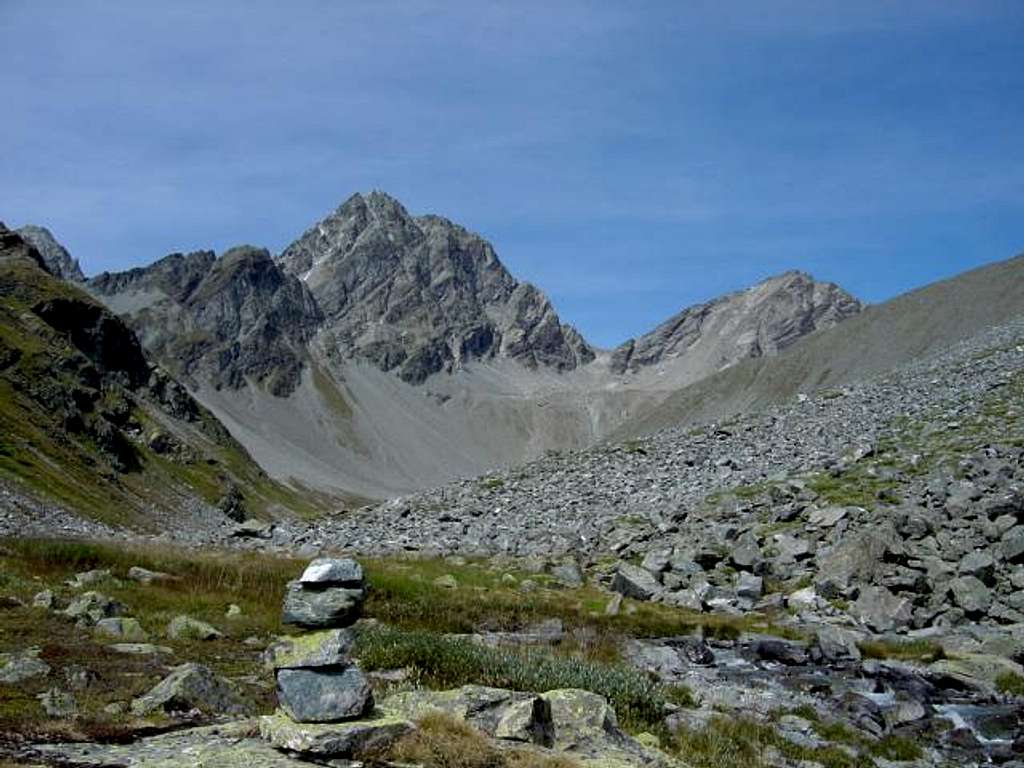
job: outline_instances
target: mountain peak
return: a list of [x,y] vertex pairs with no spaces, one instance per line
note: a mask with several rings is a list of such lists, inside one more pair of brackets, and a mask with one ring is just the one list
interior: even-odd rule
[[40,253],[48,270],[57,277],[74,282],[84,282],[85,278],[78,261],[74,259],[47,228],[35,225],[27,225],[15,230]]
[[418,383],[437,371],[450,370],[471,359],[510,357],[530,366],[543,365],[566,371],[593,358],[593,353],[579,335],[562,325],[547,298],[533,287],[516,280],[501,263],[490,244],[478,235],[439,216],[412,217],[400,202],[382,191],[353,195],[284,250],[278,260],[283,270],[300,278],[310,288],[326,318],[335,352],[343,357],[367,360],[385,370],[396,369],[403,380]]
[[612,353],[612,369],[617,373],[637,370],[686,356],[690,359],[699,358],[714,369],[728,366],[744,358],[776,354],[810,332],[834,325],[862,310],[862,303],[833,283],[816,281],[808,272],[791,270],[765,279],[749,288],[684,309],[644,336],[627,341]]

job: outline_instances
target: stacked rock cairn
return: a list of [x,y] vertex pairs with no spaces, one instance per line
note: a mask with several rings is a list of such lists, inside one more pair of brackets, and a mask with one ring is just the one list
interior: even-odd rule
[[288,584],[283,609],[283,623],[317,631],[284,640],[268,649],[268,661],[274,670],[280,709],[297,723],[332,723],[357,719],[369,713],[374,705],[371,687],[364,674],[349,657],[354,637],[351,626],[359,617],[365,594],[365,585],[362,567],[354,559],[315,559],[305,570],[299,579]]

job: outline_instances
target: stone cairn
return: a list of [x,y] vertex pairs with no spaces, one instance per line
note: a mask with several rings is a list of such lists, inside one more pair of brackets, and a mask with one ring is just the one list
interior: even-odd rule
[[283,607],[283,623],[314,631],[282,639],[266,650],[265,661],[275,674],[279,711],[274,715],[261,717],[261,735],[279,749],[327,758],[355,755],[363,750],[382,747],[412,730],[413,723],[374,711],[373,693],[367,678],[350,656],[355,634],[350,626],[358,620],[365,595],[365,583],[362,568],[356,560],[320,558],[311,562],[299,579],[288,584]]
[[299,579],[288,584],[283,609],[283,623],[317,631],[285,640],[271,647],[267,654],[275,674],[279,706],[290,718],[299,723],[327,723],[359,718],[373,708],[372,690],[364,674],[348,657],[355,636],[350,627],[359,617],[365,594],[365,583],[361,566],[353,559],[317,559],[308,566]]

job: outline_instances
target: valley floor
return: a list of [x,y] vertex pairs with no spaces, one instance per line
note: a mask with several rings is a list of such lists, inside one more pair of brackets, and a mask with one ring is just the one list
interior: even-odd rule
[[[9,492],[0,498],[0,533],[8,537],[0,561],[0,728],[11,756],[40,757],[29,742],[110,739],[181,726],[180,720],[127,716],[128,706],[177,663],[200,661],[228,680],[257,713],[272,708],[272,690],[259,662],[262,651],[281,631],[279,608],[284,585],[316,552],[360,553],[369,572],[370,594],[359,657],[382,697],[397,691],[478,685],[521,690],[584,688],[606,697],[627,739],[662,748],[648,760],[696,766],[1022,764],[1024,752],[1024,323],[1015,321],[899,371],[840,389],[813,392],[765,412],[692,429],[671,429],[628,443],[548,456],[533,463],[345,514],[237,528],[228,523],[147,538],[97,527]],[[71,606],[96,592],[139,621],[130,632],[157,649],[124,656]],[[220,634],[207,641],[168,638],[168,625],[180,614],[207,623]],[[417,753],[426,765],[512,765],[489,735],[482,762],[449,762]],[[92,759],[68,747],[63,758],[79,765],[118,764],[118,747]],[[129,579],[133,565],[179,577],[145,584]],[[25,534],[120,539],[117,544],[28,539]]]

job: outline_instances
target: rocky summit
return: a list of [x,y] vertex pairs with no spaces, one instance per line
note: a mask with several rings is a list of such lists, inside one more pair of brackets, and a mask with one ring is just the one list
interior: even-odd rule
[[0,756],[30,763],[82,765],[358,765],[493,768],[590,766],[851,768],[993,764],[1021,768],[1024,754],[1024,258],[1007,260],[868,308],[838,287],[793,271],[682,311],[651,331],[612,350],[596,349],[560,320],[544,294],[510,276],[487,241],[439,216],[411,216],[396,200],[378,192],[353,196],[277,255],[253,246],[168,256],[146,267],[83,280],[69,254],[44,230],[0,231],[0,697]]

